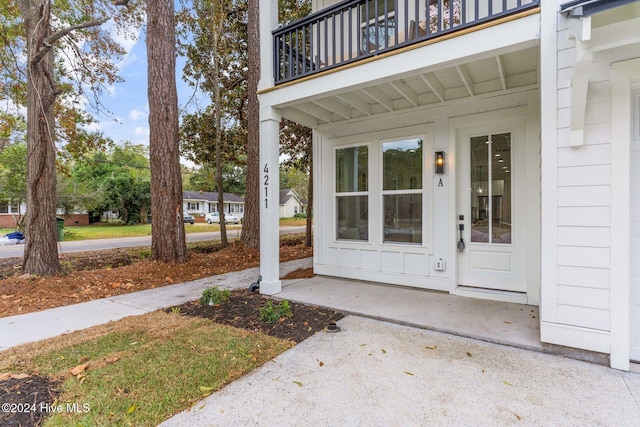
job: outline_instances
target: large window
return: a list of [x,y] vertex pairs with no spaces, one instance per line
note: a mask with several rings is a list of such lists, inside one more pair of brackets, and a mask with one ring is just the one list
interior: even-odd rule
[[423,138],[412,138],[382,143],[383,166],[384,242],[422,243],[423,217],[422,207],[423,157]]
[[368,226],[368,146],[361,146],[337,149],[335,153],[336,159],[336,189],[337,229],[336,235],[338,240],[352,240],[367,241],[369,237]]

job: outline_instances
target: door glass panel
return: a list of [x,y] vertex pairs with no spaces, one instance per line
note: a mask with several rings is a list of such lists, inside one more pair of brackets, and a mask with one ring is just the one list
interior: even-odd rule
[[470,141],[470,160],[471,242],[511,244],[511,133],[505,133],[496,135],[473,137]]

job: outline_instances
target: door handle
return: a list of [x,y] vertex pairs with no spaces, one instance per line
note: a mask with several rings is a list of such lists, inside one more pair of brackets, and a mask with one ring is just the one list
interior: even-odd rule
[[[457,246],[457,248],[459,252],[464,252],[465,248],[465,243],[463,237],[464,225],[465,224],[461,223],[459,225],[459,233],[460,237]],[[463,218],[463,216],[459,216],[462,218]]]

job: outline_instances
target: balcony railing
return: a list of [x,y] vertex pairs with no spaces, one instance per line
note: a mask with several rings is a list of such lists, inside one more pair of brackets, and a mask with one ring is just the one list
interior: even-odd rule
[[540,0],[346,0],[317,12],[274,31],[274,62],[275,83],[279,84],[367,58],[375,55],[458,31],[537,7]]

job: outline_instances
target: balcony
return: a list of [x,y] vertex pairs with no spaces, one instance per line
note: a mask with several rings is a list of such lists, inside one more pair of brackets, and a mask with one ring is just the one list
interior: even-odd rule
[[274,69],[275,85],[281,84],[377,56],[381,54],[419,44],[424,44],[464,33],[474,28],[480,28],[500,20],[538,7],[540,0],[346,0],[317,12],[274,31]]

